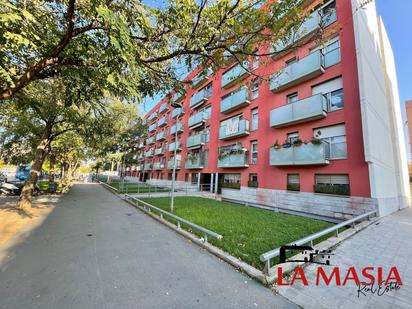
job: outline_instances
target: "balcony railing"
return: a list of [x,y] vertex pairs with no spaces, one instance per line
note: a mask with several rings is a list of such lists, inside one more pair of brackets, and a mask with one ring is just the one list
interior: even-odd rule
[[153,166],[153,164],[151,163],[145,163],[144,166],[144,170],[152,170]]
[[206,73],[203,71],[199,72],[194,78],[193,76],[192,83],[192,87],[195,88],[202,84],[205,80],[206,81],[213,72],[211,68],[208,68],[206,72]]
[[157,123],[158,128],[159,127],[162,127],[166,125],[167,124],[165,115],[164,117],[160,118]]
[[165,139],[166,137],[166,132],[164,131],[160,131],[162,132],[157,133],[156,137],[156,141],[160,141]]
[[153,169],[156,170],[163,169],[165,168],[165,164],[161,162],[155,162],[153,165]]
[[[173,169],[174,163],[174,158],[172,158],[168,161],[167,166],[168,169]],[[177,159],[176,160],[176,169],[180,169],[181,167],[181,160]]]
[[205,163],[204,156],[203,156],[199,154],[195,154],[197,155],[193,155],[190,157],[188,156],[185,161],[185,168],[188,169],[200,169],[204,167],[205,165]]
[[201,112],[194,115],[189,118],[188,123],[189,128],[195,128],[200,126],[204,124],[208,118],[208,114],[204,113],[205,112]]
[[249,166],[248,161],[248,153],[247,151],[244,151],[236,153],[231,153],[223,156],[219,156],[218,161],[218,167],[221,168],[238,168],[247,167]]
[[276,148],[272,146],[270,149],[270,166],[290,166],[313,165],[325,165],[329,164],[329,148],[327,143],[323,142],[319,144],[314,144],[310,143],[306,144],[302,144],[299,146],[292,146],[285,148],[284,147]]
[[138,145],[138,147],[139,149],[144,148],[145,144],[144,146],[144,142],[140,142]]
[[161,113],[167,110],[168,108],[168,104],[167,103],[163,103],[159,108],[159,113]]
[[237,64],[222,75],[221,86],[223,88],[227,88],[231,86],[247,76],[248,71],[244,68],[248,68],[248,64],[246,61],[241,65],[242,64]]
[[176,126],[176,124],[172,126],[170,130],[170,134],[173,135],[176,133],[176,129],[178,133],[184,132],[183,131],[183,125],[180,121],[179,124],[178,122]]
[[154,154],[154,149],[152,148],[148,149],[150,150],[145,151],[145,157],[152,157]]
[[148,130],[150,131],[148,132],[152,132],[156,130],[156,125],[154,122],[153,124],[149,126]]
[[281,71],[277,73],[271,78],[270,85],[270,89],[274,92],[278,92],[320,75],[324,73],[324,58],[321,51],[315,51],[309,55],[287,66]]
[[184,113],[184,112],[182,108],[175,108],[172,113],[172,118],[174,119],[183,115]]
[[146,145],[149,145],[154,143],[155,141],[155,137],[153,136],[151,137],[146,139]]
[[150,121],[157,117],[157,112],[153,112],[153,113],[149,115],[148,120]]
[[158,155],[164,155],[166,152],[166,148],[164,147],[159,147],[161,148],[156,148],[155,151],[155,153],[153,154]]
[[190,136],[189,136],[186,142],[186,144],[187,148],[191,148],[192,149],[200,147],[205,144],[207,137],[205,134],[202,133],[194,135]]
[[240,137],[249,135],[250,134],[249,127],[249,121],[244,119],[240,119],[237,124],[233,122],[231,123],[233,124],[226,124],[222,125],[219,129],[219,139],[224,140],[228,140],[228,139]]
[[247,105],[250,103],[249,98],[249,91],[247,87],[242,87],[237,91],[232,93],[221,100],[220,109],[221,113],[227,113],[232,112],[232,111]]
[[176,92],[173,97],[173,99],[176,103],[177,102],[183,99],[185,94],[184,92]]
[[317,94],[310,97],[291,103],[285,105],[271,110],[270,115],[270,126],[275,128],[289,125],[323,118],[327,116],[327,101],[326,97],[322,94]]
[[175,150],[176,147],[176,151],[180,151],[181,149],[181,142],[179,141],[177,142],[173,142],[169,144],[169,151],[172,152]]
[[207,89],[203,89],[201,90],[191,97],[190,102],[190,107],[193,108],[200,106],[208,100],[208,94],[206,90]]

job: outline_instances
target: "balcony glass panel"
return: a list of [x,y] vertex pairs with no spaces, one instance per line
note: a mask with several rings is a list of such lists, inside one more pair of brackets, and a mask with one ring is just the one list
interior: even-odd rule
[[326,143],[316,144],[309,143],[307,144],[303,144],[299,146],[293,146],[286,148],[280,147],[282,148],[276,149],[273,147],[270,148],[270,166],[283,166],[306,165],[325,165],[329,164],[329,159],[328,148]]
[[146,143],[147,145],[151,144],[155,142],[155,139],[153,135],[152,137],[151,137],[147,139],[146,138]]
[[186,146],[189,148],[200,146],[206,142],[206,135],[204,134],[197,134],[195,135],[189,136],[186,143]]
[[160,132],[156,135],[156,141],[162,140],[166,138],[166,135],[164,131]]
[[249,104],[249,91],[247,87],[242,87],[241,89],[223,98],[221,101],[220,109],[221,113],[227,113],[244,106]]
[[271,110],[270,115],[270,127],[279,127],[291,124],[318,119],[326,117],[327,107],[327,100],[325,96],[321,94],[319,94],[291,103],[285,105]]
[[208,99],[207,94],[207,92],[203,89],[195,94],[195,95],[191,97],[190,102],[190,107],[192,108],[197,106],[204,102]]
[[203,168],[204,166],[204,158],[200,155],[194,155],[190,158],[186,158],[185,163],[186,170],[187,169],[194,169]]
[[156,148],[155,151],[155,155],[161,155],[165,154],[166,150],[164,147],[160,147],[162,148]]
[[182,108],[175,108],[172,113],[172,118],[176,118],[184,114]]
[[194,115],[189,118],[188,123],[189,127],[193,127],[201,124],[208,119],[208,115],[206,113],[202,112],[201,112]]
[[287,66],[279,73],[277,73],[271,78],[270,85],[270,89],[275,92],[283,90],[302,82],[318,76],[324,72],[323,62],[324,58],[321,51],[316,51],[311,54],[303,58],[298,61]]
[[169,151],[172,152],[175,150],[175,146],[176,148],[176,150],[181,150],[181,142],[179,141],[177,142],[173,142],[169,144]]
[[221,86],[224,88],[230,86],[239,80],[239,79],[247,74],[247,70],[244,68],[249,66],[246,60],[243,64],[243,66],[239,64],[236,65],[222,75]]
[[155,123],[151,125],[150,125],[148,129],[150,133],[151,132],[153,131],[156,130],[156,124]]
[[[169,160],[167,164],[167,168],[169,169],[173,169],[174,164],[174,160],[173,158]],[[176,162],[176,169],[180,169],[181,165],[181,160],[177,159]]]
[[229,154],[223,157],[218,158],[218,167],[223,168],[248,167],[248,153],[246,152],[240,152],[242,153],[233,154]]
[[177,123],[177,127],[176,124],[171,127],[170,134],[173,135],[176,133],[176,131],[177,129],[177,133],[178,132],[182,132],[183,131],[183,127],[182,123],[178,122],[180,123]]
[[162,127],[162,126],[166,125],[166,117],[162,117],[162,118],[158,120],[157,125],[158,127]]
[[159,113],[161,113],[167,110],[168,106],[167,103],[163,103],[159,108]]
[[153,165],[153,169],[157,170],[159,169],[163,169],[165,166],[165,164],[160,162],[155,162]]
[[235,118],[235,120],[223,125],[219,128],[219,139],[228,139],[236,137],[248,135],[249,133],[249,121],[245,119],[237,120]]
[[192,81],[192,85],[193,87],[197,87],[198,86],[208,78],[213,72],[214,71],[210,68],[208,68],[206,73],[206,75],[204,71],[199,72],[195,77],[193,77]]
[[144,166],[144,170],[152,170],[152,163],[145,163]]

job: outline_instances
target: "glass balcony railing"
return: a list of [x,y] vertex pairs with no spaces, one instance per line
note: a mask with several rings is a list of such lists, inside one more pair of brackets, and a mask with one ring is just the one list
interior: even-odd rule
[[160,141],[165,139],[166,137],[166,132],[164,131],[160,131],[162,132],[157,133],[156,137],[156,141]]
[[165,164],[160,162],[157,162],[153,163],[153,169],[156,170],[163,169],[165,168]]
[[152,148],[148,149],[150,150],[145,151],[145,157],[152,157],[154,154],[154,149]]
[[247,167],[249,166],[248,161],[248,152],[240,152],[238,153],[228,154],[224,156],[219,156],[218,161],[218,167],[221,168],[236,168]]
[[153,136],[151,137],[146,139],[146,145],[149,145],[155,142],[155,137]]
[[220,109],[221,113],[227,113],[232,112],[232,111],[247,105],[250,103],[249,98],[249,91],[247,87],[242,87],[241,89],[226,96],[221,100]]
[[149,115],[148,120],[150,121],[157,117],[157,112],[153,112],[153,113]]
[[140,148],[144,148],[144,143],[142,142],[141,141],[138,145],[139,150]]
[[153,166],[152,163],[150,163],[146,162],[144,165],[144,170],[152,170]]
[[200,133],[195,135],[189,136],[186,142],[187,149],[188,148],[192,148],[200,147],[206,143],[207,136],[204,134]]
[[184,93],[182,92],[176,92],[173,97],[173,99],[176,103],[177,102],[183,99],[184,97]]
[[280,40],[274,44],[271,48],[271,53],[280,52],[286,49],[301,40],[307,37],[311,34],[320,29],[320,24],[321,20],[319,12],[316,11],[309,15],[306,19],[302,24],[296,31],[292,31],[288,36]]
[[277,73],[271,78],[270,85],[270,90],[274,92],[278,92],[298,84],[304,81],[311,79],[324,73],[324,65],[323,67],[324,58],[321,51],[315,51],[309,55],[285,67],[284,69]]
[[204,167],[205,166],[205,162],[204,157],[198,154],[196,155],[192,155],[192,157],[187,157],[185,161],[185,168],[188,169],[200,169]]
[[328,148],[326,143],[323,142],[319,144],[303,144],[299,146],[292,146],[285,148],[281,147],[277,149],[272,146],[270,149],[270,166],[288,166],[311,165],[325,165],[329,164],[329,153]]
[[191,97],[190,102],[190,106],[191,108],[195,108],[201,105],[207,101],[208,99],[208,94],[206,90],[204,89],[202,90],[201,90]]
[[156,130],[156,124],[155,123],[151,125],[150,125],[148,129],[150,133],[151,132],[152,132]]
[[183,115],[184,113],[184,112],[182,108],[175,108],[172,113],[172,118],[174,119]]
[[180,151],[181,149],[181,142],[179,141],[177,142],[173,142],[169,144],[169,151],[171,152],[175,151],[175,147],[176,149],[176,151]]
[[157,125],[158,127],[162,127],[166,125],[167,124],[166,119],[166,117],[163,117],[158,120]]
[[201,112],[194,115],[189,118],[188,123],[189,128],[194,128],[204,124],[204,122],[208,119],[208,115],[206,113],[202,112]]
[[161,113],[167,110],[168,108],[168,104],[167,103],[163,103],[159,108],[159,113]]
[[176,133],[176,129],[178,133],[184,132],[183,131],[183,124],[179,122],[179,124],[178,122],[176,126],[176,124],[172,126],[170,130],[170,134],[173,135]]
[[155,151],[155,153],[153,154],[158,155],[164,155],[166,152],[166,148],[164,147],[159,147],[161,148],[156,148]]
[[245,68],[247,68],[249,64],[245,61],[242,65],[238,64],[233,67],[226,72],[222,75],[221,86],[222,88],[226,88],[231,86],[246,76],[248,72]]
[[[172,158],[168,161],[167,166],[168,169],[173,169],[174,165],[174,158]],[[176,169],[180,169],[181,165],[181,160],[177,159],[176,160]]]
[[210,68],[208,68],[206,72],[206,73],[203,71],[199,72],[194,78],[193,76],[192,83],[192,87],[196,88],[209,78],[209,77],[213,72],[214,71]]
[[327,116],[327,101],[326,97],[322,94],[316,94],[316,95],[291,103],[282,106],[271,110],[270,115],[270,126],[275,128],[289,125],[317,119],[323,118]]
[[233,122],[230,124],[226,124],[222,125],[219,129],[219,139],[224,140],[225,140],[237,137],[245,136],[250,134],[249,127],[249,121],[244,119],[237,121],[237,123]]

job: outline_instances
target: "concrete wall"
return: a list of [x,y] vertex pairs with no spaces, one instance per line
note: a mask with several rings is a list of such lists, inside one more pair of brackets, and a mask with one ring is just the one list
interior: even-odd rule
[[380,215],[386,215],[409,205],[409,184],[407,180],[407,172],[406,157],[402,124],[395,69],[392,51],[382,23],[377,17],[375,4],[371,2],[361,8],[362,0],[352,0],[352,9],[354,18],[356,50],[358,70],[360,99],[365,155],[365,159],[369,166],[371,197],[377,199]]

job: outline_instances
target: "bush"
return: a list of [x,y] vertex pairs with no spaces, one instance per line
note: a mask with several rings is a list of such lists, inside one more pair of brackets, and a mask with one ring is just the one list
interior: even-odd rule
[[237,189],[239,190],[240,188],[240,183],[222,183],[222,188]]
[[258,186],[258,181],[248,181],[248,187],[257,188]]
[[290,183],[288,183],[287,186],[287,190],[290,191],[300,191],[300,184]]
[[314,192],[319,193],[330,194],[339,195],[350,196],[350,190],[349,185],[345,185],[321,184],[315,184],[314,188]]

